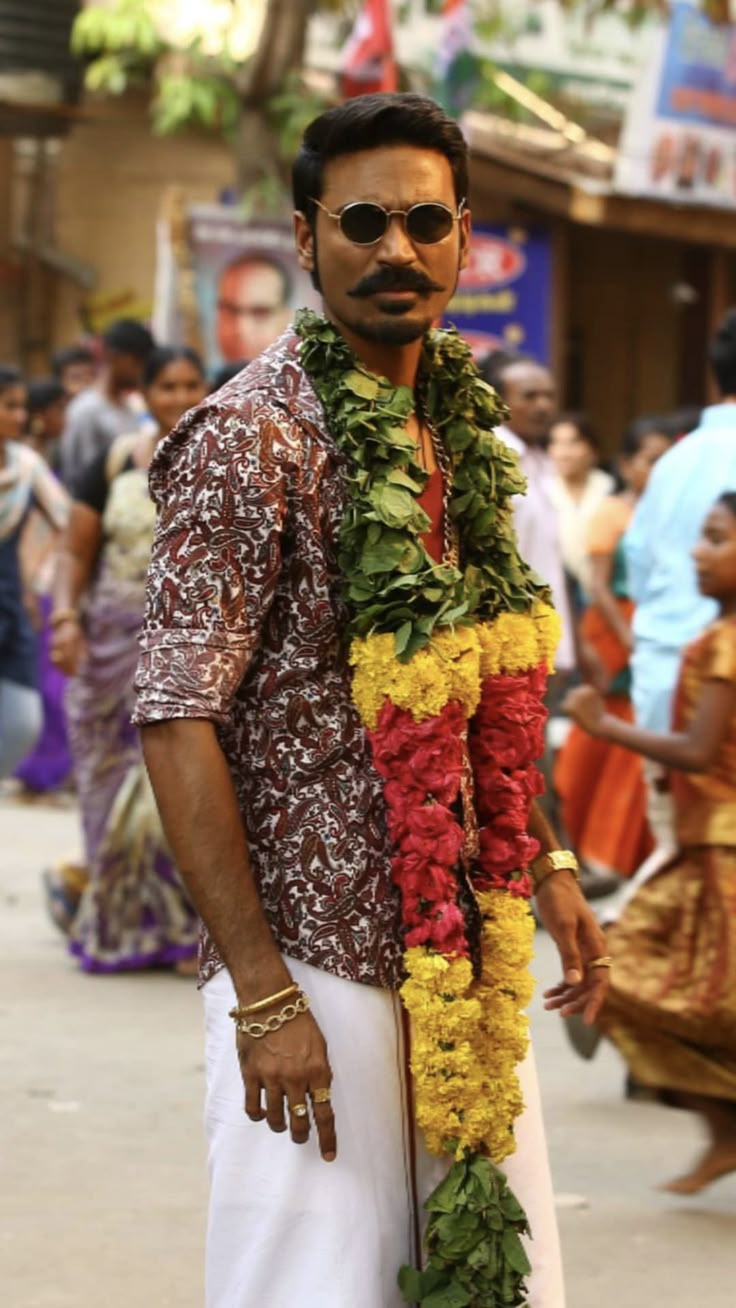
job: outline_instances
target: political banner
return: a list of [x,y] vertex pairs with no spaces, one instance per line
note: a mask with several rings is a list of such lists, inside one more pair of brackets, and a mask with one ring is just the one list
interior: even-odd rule
[[468,266],[460,275],[457,291],[449,305],[443,322],[454,324],[470,345],[477,359],[497,348],[522,350],[533,355],[541,362],[549,362],[552,267],[552,247],[550,232],[542,227],[474,226]]
[[[159,226],[154,326],[159,339],[176,342],[195,339],[202,349],[208,373],[213,374],[224,365],[249,362],[277,339],[299,307],[319,307],[320,299],[307,273],[298,266],[291,227],[286,223],[247,220],[235,207],[221,205],[191,205],[182,217],[182,239],[177,239],[176,224],[164,220]],[[187,319],[196,321],[196,331],[187,330]]]
[[616,190],[631,194],[720,207],[736,207],[736,24],[715,24],[696,6],[679,0],[672,5],[668,27],[654,35],[629,105],[619,150],[615,179]]

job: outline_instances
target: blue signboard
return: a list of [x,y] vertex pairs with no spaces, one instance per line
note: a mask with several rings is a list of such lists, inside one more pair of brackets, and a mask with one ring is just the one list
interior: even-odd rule
[[552,245],[548,229],[498,226],[474,227],[468,267],[461,274],[457,290],[442,322],[454,324],[470,345],[476,358],[498,348],[522,350],[533,355],[541,362],[549,363],[552,268]]
[[676,121],[728,128],[736,127],[736,24],[714,24],[703,12],[687,3],[677,3],[672,6],[666,49],[663,60],[656,113],[660,117]]

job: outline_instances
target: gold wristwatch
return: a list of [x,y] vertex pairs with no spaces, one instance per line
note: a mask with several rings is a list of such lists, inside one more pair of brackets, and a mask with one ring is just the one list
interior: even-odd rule
[[534,885],[535,892],[548,877],[559,870],[566,870],[572,872],[576,879],[580,881],[580,872],[578,860],[572,851],[557,849],[541,854],[531,867],[531,874]]

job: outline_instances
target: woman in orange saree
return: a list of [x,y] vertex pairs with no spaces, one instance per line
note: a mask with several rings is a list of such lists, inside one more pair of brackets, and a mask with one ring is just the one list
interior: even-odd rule
[[[640,759],[625,748],[592,737],[574,725],[558,756],[554,773],[554,786],[560,801],[564,826],[583,863],[596,874],[630,876],[652,850],[646,818],[646,797]],[[590,588],[590,602],[581,619],[581,640],[595,652],[605,680],[605,699],[607,711],[625,722],[633,722],[630,688],[629,658],[632,646],[631,624],[634,607],[627,594],[622,541],[654,463],[669,446],[669,439],[656,429],[656,420],[643,419],[632,424],[625,437],[619,466],[625,489],[603,501],[591,523],[588,536]]]

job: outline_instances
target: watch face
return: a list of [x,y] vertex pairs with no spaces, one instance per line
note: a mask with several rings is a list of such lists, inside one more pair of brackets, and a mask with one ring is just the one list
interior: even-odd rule
[[547,856],[549,864],[557,870],[567,869],[574,871],[578,871],[578,862],[575,856],[571,851],[557,850],[548,852]]

